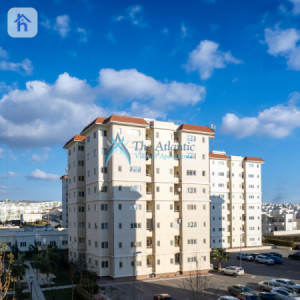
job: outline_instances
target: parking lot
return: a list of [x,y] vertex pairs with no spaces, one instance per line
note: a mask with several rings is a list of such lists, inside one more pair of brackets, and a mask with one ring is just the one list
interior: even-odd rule
[[[223,275],[217,272],[210,272],[206,279],[208,284],[208,286],[198,299],[204,300],[217,299],[221,295],[228,295],[227,289],[229,285],[240,284],[245,284],[257,292],[259,292],[257,282],[274,278],[290,278],[300,285],[300,261],[289,260],[286,256],[296,251],[280,250],[276,249],[276,252],[282,253],[284,261],[283,264],[277,264],[268,266],[252,262],[242,261],[242,266],[245,271],[245,276],[234,277]],[[136,281],[134,285],[135,293],[135,297],[133,298],[133,282],[121,283],[117,283],[110,285],[106,285],[106,289],[110,290],[109,294],[112,300],[130,300],[134,299],[139,300],[153,300],[153,294],[166,293],[171,294],[175,300],[190,300],[194,299],[192,293],[187,286],[187,278],[179,277],[181,278],[160,279],[156,279],[144,281]],[[223,267],[232,265],[239,266],[240,261],[234,257],[237,255],[234,253],[230,253],[230,260],[222,264]],[[252,251],[256,253],[268,251]]]

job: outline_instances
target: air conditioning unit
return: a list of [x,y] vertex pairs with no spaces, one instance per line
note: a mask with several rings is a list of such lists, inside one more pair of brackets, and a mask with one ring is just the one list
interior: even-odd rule
[[181,192],[181,188],[177,188],[177,191],[180,192]]
[[178,218],[177,221],[178,224],[181,224],[182,223],[182,219],[180,218]]

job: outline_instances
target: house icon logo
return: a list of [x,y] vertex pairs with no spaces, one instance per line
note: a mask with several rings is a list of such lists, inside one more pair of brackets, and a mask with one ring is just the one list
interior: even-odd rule
[[13,22],[17,23],[17,31],[20,32],[22,27],[23,27],[24,32],[27,32],[28,31],[28,27],[27,23],[31,23],[31,21],[23,14],[18,14],[17,19]]
[[37,34],[38,30],[38,16],[37,12],[34,8],[26,7],[15,7],[8,10],[7,21],[7,27],[8,33],[11,37],[18,38],[32,38]]

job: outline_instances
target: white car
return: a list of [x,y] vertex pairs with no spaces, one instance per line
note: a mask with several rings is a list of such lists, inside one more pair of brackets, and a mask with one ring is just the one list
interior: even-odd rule
[[270,265],[275,263],[274,260],[273,260],[270,258],[266,256],[262,255],[257,255],[255,259],[256,262],[265,264]]
[[221,270],[221,274],[231,275],[236,277],[236,276],[240,275],[244,275],[244,269],[240,267],[234,266],[228,266],[230,267],[222,268]]
[[277,279],[273,279],[272,281],[274,281],[280,285],[280,286],[293,290],[298,293],[300,293],[300,285],[297,284],[293,281],[289,279],[281,278]]
[[258,282],[259,289],[263,291],[270,291],[274,288],[276,287],[280,287],[281,285],[274,280],[265,280],[267,281],[262,281]]
[[238,298],[231,296],[222,296],[217,299],[219,300],[234,300],[238,299]]
[[279,287],[277,288],[273,288],[271,292],[279,296],[283,300],[300,300],[300,298],[299,294],[295,293],[295,292],[290,290],[283,287]]

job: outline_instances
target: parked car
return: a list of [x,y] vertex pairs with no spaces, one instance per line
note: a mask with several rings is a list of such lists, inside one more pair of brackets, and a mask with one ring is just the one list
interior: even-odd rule
[[239,259],[247,261],[254,261],[254,259],[250,254],[246,253],[237,253],[236,258]]
[[262,281],[258,282],[259,289],[263,291],[265,290],[266,291],[270,291],[274,288],[276,287],[280,287],[280,284],[273,280],[268,280],[266,281]]
[[230,275],[235,276],[235,277],[239,275],[244,275],[244,269],[240,267],[234,266],[228,266],[230,267],[222,268],[221,270],[221,274]]
[[231,296],[222,296],[217,299],[219,300],[234,300],[238,299],[238,298]]
[[259,253],[250,253],[249,255],[253,257],[255,259],[258,254],[259,256]]
[[289,257],[287,258],[295,260],[300,260],[300,252],[296,252],[287,256]]
[[241,294],[242,293],[251,293],[252,295],[256,295],[256,293],[250,288],[244,285],[238,284],[239,285],[230,286],[228,287],[228,291],[231,295],[236,296]]
[[282,254],[277,252],[269,252],[269,254],[271,254],[273,256],[277,256],[281,258],[282,258]]
[[258,263],[262,263],[268,265],[274,264],[275,263],[274,260],[273,260],[270,258],[266,256],[262,255],[258,255],[255,259],[256,262]]
[[242,293],[239,295],[237,295],[237,298],[241,300],[259,300],[259,297],[258,296],[251,293]]
[[168,294],[158,294],[154,296],[153,300],[173,300],[173,298]]
[[283,287],[293,290],[298,293],[300,293],[300,285],[297,284],[293,281],[288,279],[282,278],[278,278],[280,279],[274,279],[274,281],[278,283],[281,287]]
[[258,295],[261,300],[280,300],[283,298],[280,298],[280,296],[274,293],[270,292],[263,292]]
[[260,255],[266,256],[269,257],[273,255],[269,253],[268,253],[260,253]]
[[269,258],[271,258],[275,263],[276,264],[282,264],[283,263],[283,259],[281,257],[275,256],[269,256]]
[[276,288],[272,289],[272,293],[273,293],[281,297],[282,300],[300,300],[300,296],[296,293],[295,292],[290,290],[283,287],[278,287],[280,288]]

